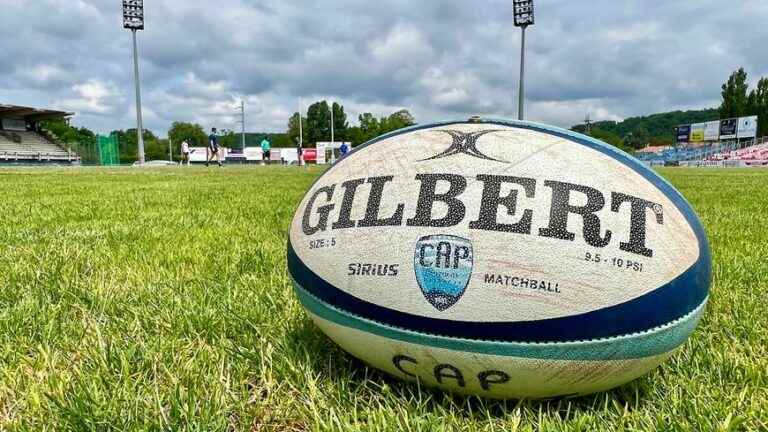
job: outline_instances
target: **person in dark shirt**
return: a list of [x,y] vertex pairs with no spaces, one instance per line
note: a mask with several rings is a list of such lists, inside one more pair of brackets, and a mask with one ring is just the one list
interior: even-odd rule
[[222,165],[220,158],[219,151],[218,136],[216,135],[217,129],[213,126],[211,133],[208,138],[208,157],[206,162],[206,166],[208,166],[215,156],[217,164],[220,168]]

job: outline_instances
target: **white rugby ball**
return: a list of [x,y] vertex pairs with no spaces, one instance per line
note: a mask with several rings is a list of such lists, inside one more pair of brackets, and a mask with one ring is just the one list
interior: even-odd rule
[[711,275],[711,259],[705,232],[690,205],[669,183],[627,154],[590,137],[553,127],[527,122],[470,119],[408,128],[376,139],[361,146],[337,162],[315,182],[301,202],[291,224],[287,252],[288,269],[300,301],[319,328],[348,353],[391,375],[456,392],[499,398],[535,398],[586,394],[612,388],[645,374],[666,359],[694,331],[706,305]]

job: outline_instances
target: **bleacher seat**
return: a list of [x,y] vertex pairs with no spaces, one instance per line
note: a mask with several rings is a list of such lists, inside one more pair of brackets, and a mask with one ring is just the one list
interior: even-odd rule
[[638,153],[637,157],[641,160],[654,163],[671,163],[695,160],[710,160],[717,155],[723,154],[723,152],[730,151],[734,148],[732,143],[726,143],[722,144],[710,144],[694,147],[679,147],[667,149],[660,152],[652,153]]
[[741,149],[724,152],[719,152],[711,155],[707,160],[721,160],[748,161],[752,162],[757,161],[768,163],[768,142],[762,142],[762,143]]
[[44,136],[32,131],[3,131],[0,135],[0,161],[73,161],[77,159],[77,156],[70,153],[56,144],[47,140]]

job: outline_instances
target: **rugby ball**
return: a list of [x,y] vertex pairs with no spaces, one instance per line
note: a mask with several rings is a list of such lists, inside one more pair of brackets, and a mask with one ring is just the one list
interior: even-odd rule
[[364,362],[391,375],[456,392],[498,398],[537,398],[588,394],[621,385],[654,369],[685,341],[697,324],[707,303],[711,274],[711,260],[707,239],[695,212],[677,190],[634,158],[602,142],[574,132],[535,123],[476,119],[419,126],[382,136],[355,149],[320,176],[301,201],[291,223],[287,249],[287,266],[298,298],[316,325],[343,349]]

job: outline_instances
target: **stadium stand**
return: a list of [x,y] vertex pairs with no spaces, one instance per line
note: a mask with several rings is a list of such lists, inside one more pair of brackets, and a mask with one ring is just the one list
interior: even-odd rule
[[735,140],[734,142],[718,143],[696,146],[669,147],[655,151],[639,151],[635,154],[637,158],[652,165],[664,165],[677,163],[685,161],[702,160],[706,160],[714,155],[737,150],[739,145]]
[[80,159],[77,155],[67,150],[61,145],[46,131],[40,125],[40,121],[67,117],[73,114],[68,112],[11,105],[0,104],[0,163],[8,163],[21,164],[25,163],[36,164],[59,163],[79,163]]
[[755,145],[736,150],[725,152],[716,153],[708,157],[707,160],[714,161],[743,161],[745,165],[752,166],[763,166],[768,165],[768,138],[763,138],[762,142]]
[[636,157],[650,165],[666,165],[703,166],[720,167],[768,166],[768,137],[764,137],[759,140],[739,143],[735,141],[723,143],[716,143],[699,146],[672,147],[668,146],[660,147],[649,147],[639,150],[635,153]]

